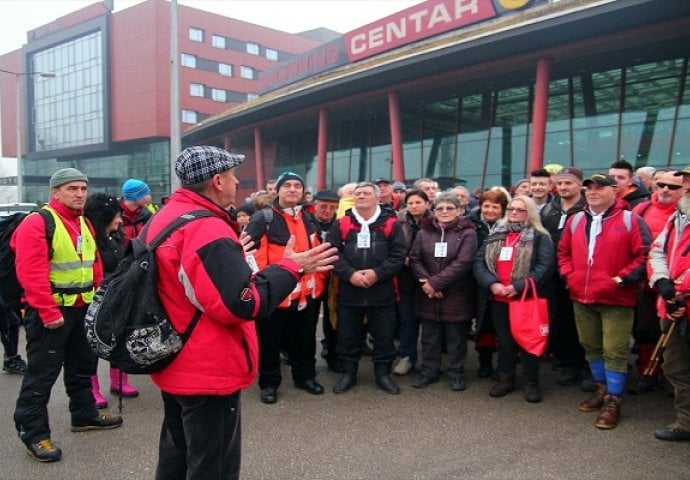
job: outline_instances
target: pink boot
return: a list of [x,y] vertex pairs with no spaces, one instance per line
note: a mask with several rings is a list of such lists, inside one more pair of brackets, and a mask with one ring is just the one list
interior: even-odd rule
[[95,405],[97,409],[102,409],[107,407],[108,405],[107,399],[103,397],[100,392],[99,380],[97,375],[91,376],[92,391],[95,401]]
[[[111,384],[110,389],[111,393],[118,394],[122,391],[122,396],[130,398],[137,397],[139,393],[135,388],[128,384],[128,377],[126,373],[122,372],[116,368],[110,368],[110,376]],[[120,386],[120,381],[122,382],[121,387]]]

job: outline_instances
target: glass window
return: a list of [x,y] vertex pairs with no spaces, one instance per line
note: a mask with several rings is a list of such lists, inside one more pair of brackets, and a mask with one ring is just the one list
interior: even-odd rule
[[254,93],[247,93],[247,100],[252,100],[259,97],[260,96]]
[[251,67],[245,66],[241,66],[240,76],[243,78],[248,79],[254,79],[254,69]]
[[231,77],[233,73],[232,65],[229,64],[219,63],[218,67],[218,71],[221,75]]
[[248,42],[246,45],[246,52],[250,54],[257,55],[261,54],[260,53],[260,46],[257,44]]
[[181,56],[181,65],[186,67],[195,68],[196,68],[196,57],[197,56],[184,53],[182,53]]
[[273,61],[277,61],[278,59],[278,51],[274,50],[275,49],[266,48],[265,50],[265,54],[266,58]]
[[213,34],[215,35],[212,35],[212,46],[216,48],[226,49],[226,38],[222,36],[217,35]]
[[188,110],[182,110],[181,115],[181,120],[183,123],[190,124],[196,124],[197,122],[197,113],[196,111]]
[[202,42],[204,41],[204,30],[197,28],[193,27],[189,27],[189,39],[193,41]]
[[213,88],[212,90],[211,88],[211,95],[213,100],[219,102],[226,102],[226,91],[221,89],[217,89]]
[[190,86],[190,95],[196,97],[204,97],[204,85],[195,83],[191,83]]

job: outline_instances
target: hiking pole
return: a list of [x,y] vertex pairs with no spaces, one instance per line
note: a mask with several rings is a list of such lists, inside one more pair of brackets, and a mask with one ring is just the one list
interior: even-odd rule
[[671,322],[668,322],[663,329],[651,357],[638,383],[638,392],[642,393],[651,390],[654,376],[658,368],[664,352],[670,338],[674,332],[676,325],[678,321],[685,321],[685,317],[683,317]]

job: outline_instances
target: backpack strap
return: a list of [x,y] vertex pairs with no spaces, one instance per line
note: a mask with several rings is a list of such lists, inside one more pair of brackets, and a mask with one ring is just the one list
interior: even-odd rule
[[195,210],[183,214],[171,222],[161,231],[154,238],[148,245],[145,240],[151,223],[148,222],[138,236],[132,240],[132,246],[135,256],[148,249],[153,251],[171,235],[175,231],[191,221],[206,217],[218,217],[218,215],[208,210]]
[[[572,235],[575,231],[578,225],[585,215],[585,211],[580,211],[574,214],[570,224],[570,229]],[[623,210],[623,221],[627,231],[631,233],[632,227],[632,217],[633,213],[629,210]]]
[[45,229],[46,237],[49,259],[53,259],[54,251],[52,244],[56,227],[54,218],[50,212],[46,208],[37,209],[37,213],[43,218],[45,225]]

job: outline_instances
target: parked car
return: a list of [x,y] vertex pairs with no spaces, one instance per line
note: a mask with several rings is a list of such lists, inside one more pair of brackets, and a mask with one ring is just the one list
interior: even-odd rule
[[21,213],[27,213],[32,211],[38,209],[38,205],[34,203],[10,203],[6,204],[0,204],[0,220],[15,213],[23,212]]

